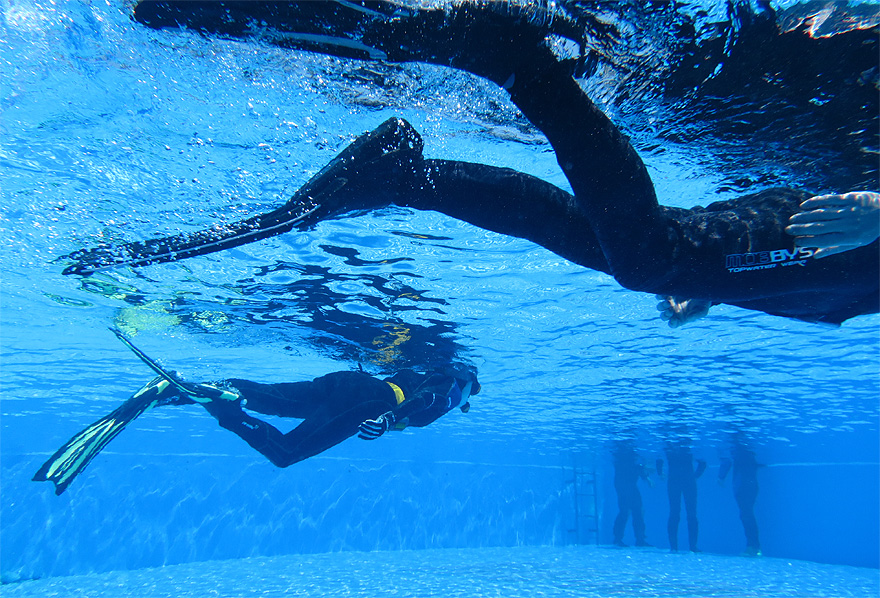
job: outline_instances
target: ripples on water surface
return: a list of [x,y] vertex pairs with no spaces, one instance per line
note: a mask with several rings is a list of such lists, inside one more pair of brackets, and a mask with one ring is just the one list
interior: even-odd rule
[[[634,436],[645,450],[659,448],[667,437],[685,435],[714,456],[736,431],[779,458],[810,459],[843,445],[830,459],[875,462],[876,454],[846,454],[847,437],[877,435],[878,316],[861,317],[833,330],[720,305],[703,321],[672,332],[659,321],[652,297],[623,290],[609,277],[579,268],[529,243],[484,232],[437,214],[391,208],[187,262],[99,274],[86,279],[62,278],[56,257],[99,242],[142,239],[239,219],[280,204],[354,138],[392,115],[406,116],[424,136],[427,155],[515,167],[566,187],[549,147],[519,117],[499,91],[461,73],[420,65],[382,66],[136,27],[125,4],[6,3],[3,16],[4,80],[13,89],[2,97],[3,245],[4,454],[49,453],[70,433],[107,411],[149,374],[105,329],[114,323],[135,336],[143,349],[193,380],[251,376],[265,381],[295,380],[362,365],[374,374],[455,354],[477,364],[484,389],[468,416],[446,418],[418,435],[426,443],[445,443],[462,458],[557,464],[594,456],[612,439]],[[807,150],[776,148],[744,165],[724,158],[747,153],[748,145],[701,121],[669,116],[681,98],[645,77],[627,99],[603,72],[589,82],[641,147],[663,202],[686,206],[726,198],[757,182],[786,184],[815,169]],[[168,412],[138,423],[154,442],[179,428],[197,436],[206,434],[206,421],[192,411]],[[843,171],[834,185],[876,175],[863,169],[854,175]],[[676,136],[690,125],[708,135]]]

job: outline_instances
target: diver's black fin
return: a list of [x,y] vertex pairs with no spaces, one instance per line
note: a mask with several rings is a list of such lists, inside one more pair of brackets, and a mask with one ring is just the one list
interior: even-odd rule
[[311,179],[281,208],[235,223],[213,227],[208,230],[146,241],[80,250],[65,257],[76,262],[64,269],[63,274],[87,275],[100,271],[123,266],[141,266],[166,262],[207,254],[257,241],[290,231],[295,227],[304,228],[325,219],[356,209],[372,209],[388,205],[394,199],[393,194],[408,181],[407,174],[412,172],[411,163],[421,159],[422,139],[412,126],[403,119],[391,118],[372,131],[357,138]]
[[118,408],[74,436],[49,458],[33,477],[33,481],[50,481],[54,483],[56,496],[63,493],[76,476],[84,470],[95,456],[131,422],[158,402],[159,397],[168,386],[167,380],[163,377],[157,377],[137,392]]
[[87,275],[100,271],[125,266],[142,266],[173,261],[211,253],[253,242],[287,232],[302,222],[318,208],[313,205],[293,205],[289,202],[282,208],[241,221],[226,225],[215,226],[208,230],[191,233],[186,233],[149,241],[128,243],[117,246],[104,246],[76,251],[64,257],[76,261],[62,271],[64,275],[76,274]]

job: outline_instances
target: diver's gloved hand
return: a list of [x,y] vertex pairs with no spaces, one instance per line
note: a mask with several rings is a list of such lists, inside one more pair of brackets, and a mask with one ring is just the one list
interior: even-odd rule
[[367,440],[372,440],[378,438],[386,432],[394,427],[397,422],[396,417],[392,411],[388,411],[374,420],[366,420],[359,425],[359,430],[358,437]]
[[660,318],[668,323],[671,328],[676,328],[705,317],[713,304],[709,301],[698,299],[681,299],[676,297],[660,295],[655,295],[656,299],[660,301],[657,306],[658,311],[660,311]]
[[791,216],[785,232],[795,237],[795,247],[818,248],[812,257],[818,258],[825,257],[870,244],[880,236],[880,194],[873,192],[851,192],[838,195],[826,195],[813,197],[801,203],[799,212]]

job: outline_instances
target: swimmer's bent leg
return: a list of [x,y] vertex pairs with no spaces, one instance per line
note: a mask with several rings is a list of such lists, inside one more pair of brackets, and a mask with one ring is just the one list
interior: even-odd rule
[[652,182],[643,162],[628,140],[607,117],[590,100],[562,65],[551,61],[549,55],[543,67],[519,72],[510,92],[512,100],[528,119],[546,135],[585,215],[596,236],[615,278],[626,287],[641,290],[663,288],[664,275],[673,269],[676,237],[672,221],[658,203]]
[[479,164],[442,160],[426,160],[423,170],[425,181],[410,193],[404,193],[399,203],[413,208],[438,211],[450,217],[465,221],[482,229],[529,240],[577,264],[606,273],[610,272],[603,253],[585,215],[571,194],[539,178],[510,169]]
[[[559,61],[544,42],[550,32],[580,41],[580,29],[558,15],[539,16],[532,11],[518,11],[504,4],[462,2],[445,9],[408,8],[396,2],[327,3],[301,2],[239,2],[209,3],[166,0],[140,3],[135,10],[135,20],[155,29],[184,27],[210,35],[247,38],[284,47],[299,48],[340,56],[397,62],[418,61],[462,69],[488,79],[508,89],[515,104],[547,136],[592,228],[590,235],[595,234],[614,275],[626,286],[652,286],[653,279],[668,271],[673,251],[664,213],[657,203],[647,171],[630,143],[590,101],[571,76],[571,67]],[[528,233],[512,234],[531,239]]]
[[314,416],[305,420],[285,435],[273,426],[243,412],[238,405],[227,402],[215,401],[204,405],[206,409],[214,416],[222,427],[233,432],[277,466],[283,468],[323,452],[357,433],[359,425],[364,421],[376,418],[390,408],[386,401],[372,401],[361,403],[346,411],[330,417]]
[[273,426],[245,413],[237,403],[218,401],[205,404],[205,408],[217,419],[221,426],[235,433],[277,466],[285,467],[322,452],[355,434],[363,421],[375,418],[398,405],[393,391],[387,383],[361,372],[345,371],[331,373],[307,382],[264,384],[238,379],[226,381],[243,395],[247,409],[263,414],[304,419],[296,428],[285,434]]

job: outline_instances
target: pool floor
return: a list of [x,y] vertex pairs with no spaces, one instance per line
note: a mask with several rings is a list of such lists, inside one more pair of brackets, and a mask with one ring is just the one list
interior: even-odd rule
[[588,546],[422,550],[391,552],[357,552],[253,558],[184,564],[157,568],[26,581],[4,585],[0,593],[6,598],[29,596],[73,598],[83,596],[145,597],[174,596],[178,598],[216,596],[232,597],[269,596],[407,596],[600,597],[617,596],[734,597],[874,597],[880,595],[880,574],[877,570],[780,559],[735,557],[703,554],[673,553],[657,549],[637,549]]

